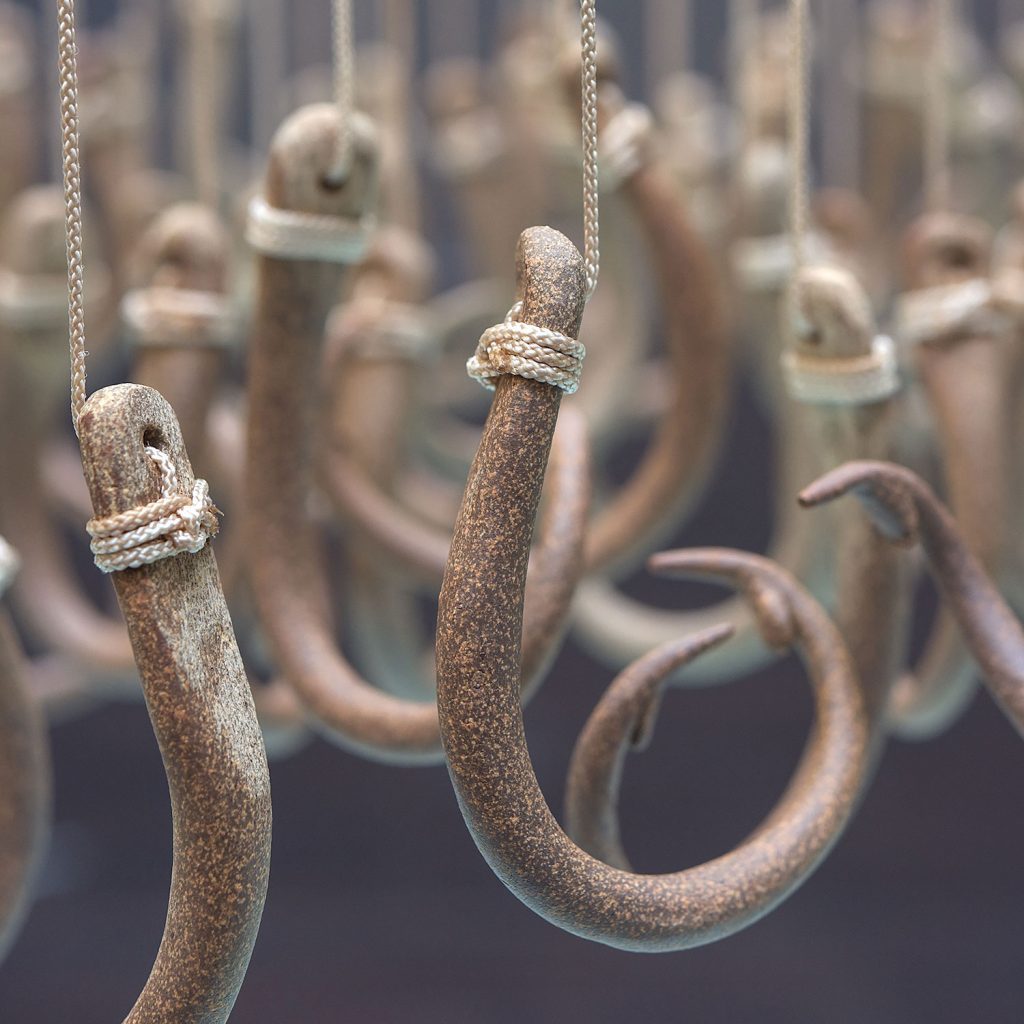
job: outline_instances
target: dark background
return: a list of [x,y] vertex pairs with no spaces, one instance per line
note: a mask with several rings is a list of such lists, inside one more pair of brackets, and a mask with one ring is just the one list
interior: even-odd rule
[[[250,1024],[291,1021],[437,1022],[669,1021],[862,1024],[1013,1022],[1024,1019],[1024,979],[1021,972],[1024,745],[985,696],[946,736],[924,745],[891,744],[863,806],[835,851],[808,884],[775,913],[737,937],[701,950],[662,956],[625,955],[558,932],[518,903],[493,876],[465,831],[444,769],[396,769],[365,763],[321,741],[272,766],[275,822],[273,873],[263,928],[233,1019]],[[0,1021],[12,1024],[109,1024],[125,1015],[147,975],[162,930],[170,865],[170,817],[162,769],[143,706],[112,705],[53,730],[56,825],[41,897],[0,974]],[[719,689],[670,692],[650,751],[629,761],[622,803],[626,844],[641,871],[675,870],[717,855],[742,839],[777,800],[799,755],[810,718],[810,698],[799,667],[789,664]],[[704,509],[679,540],[760,548],[767,542],[771,523],[749,510],[769,507],[769,432],[743,390],[737,395],[726,454]],[[569,644],[526,714],[527,732],[541,782],[557,814],[572,743],[611,674]],[[720,49],[722,4],[698,3],[700,64],[713,67]],[[640,39],[633,3],[601,3],[635,55]],[[665,599],[677,591],[637,579],[634,591]],[[323,2],[296,4],[296,17],[326,18]],[[92,0],[89,16],[101,21],[108,5]]]

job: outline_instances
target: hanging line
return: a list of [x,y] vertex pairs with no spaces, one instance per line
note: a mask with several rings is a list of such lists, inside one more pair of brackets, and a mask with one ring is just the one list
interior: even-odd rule
[[823,180],[831,186],[855,189],[860,181],[860,160],[862,136],[859,99],[855,85],[848,72],[861,68],[863,63],[859,7],[850,0],[827,0],[822,6],[820,19],[822,35],[829,57],[823,62],[821,89],[822,160]]
[[647,0],[644,12],[644,22],[648,78],[647,86],[649,98],[653,101],[658,88],[669,75],[684,69],[690,69],[692,62],[690,30],[691,8],[690,0]]
[[86,338],[85,334],[82,205],[79,133],[77,54],[75,16],[75,0],[57,0],[58,27],[59,85],[63,187],[64,191],[68,284],[69,345],[71,364],[71,406],[72,420],[77,436],[80,413],[86,398]]
[[591,296],[596,288],[600,267],[599,228],[598,132],[596,0],[581,0],[582,106],[584,256],[587,278],[587,299]]
[[759,0],[729,0],[729,36],[727,48],[728,65],[725,77],[729,87],[732,103],[737,119],[737,141],[734,168],[734,184],[739,186],[753,134],[752,98],[750,94],[750,64],[757,35],[759,12]]
[[789,0],[788,124],[790,165],[789,217],[792,254],[792,273],[794,278],[805,265],[809,216],[809,102],[808,79],[809,64],[808,27],[808,0]]
[[947,210],[951,198],[950,161],[950,85],[948,77],[953,14],[952,0],[931,0],[931,50],[928,62],[924,117],[924,171],[925,197],[928,210]]
[[189,104],[191,148],[194,187],[197,199],[212,210],[219,207],[219,139],[221,104],[223,90],[218,40],[225,28],[215,6],[212,11],[208,0],[189,0],[186,9],[187,28]]
[[353,148],[352,119],[355,102],[355,48],[351,0],[333,0],[332,13],[334,97],[339,119],[339,129],[333,162],[327,174],[327,180],[338,184],[346,179],[351,169]]
[[250,0],[248,7],[248,19],[247,38],[248,42],[251,114],[251,142],[256,153],[262,154],[268,149],[279,120],[281,104],[280,98],[283,90],[288,66],[283,0]]

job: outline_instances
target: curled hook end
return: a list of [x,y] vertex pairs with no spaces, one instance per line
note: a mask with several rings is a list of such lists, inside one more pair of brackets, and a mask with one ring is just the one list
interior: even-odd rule
[[791,601],[799,588],[797,582],[780,566],[761,556],[728,549],[708,548],[666,552],[652,556],[648,563],[650,570],[658,574],[732,584],[743,592],[757,620],[760,631],[766,644],[774,650],[786,650],[795,642],[797,629]]
[[916,542],[919,534],[919,518],[917,499],[924,485],[906,469],[889,463],[862,461],[848,463],[826,474],[803,490],[797,498],[803,508],[814,508],[831,502],[850,493],[860,501],[879,533],[893,543],[909,546]]
[[656,724],[661,698],[666,682],[674,672],[731,638],[736,630],[731,623],[720,623],[681,640],[673,641],[664,645],[625,671],[620,678],[621,696],[636,708],[636,712],[628,739],[630,750],[644,751],[650,743]]

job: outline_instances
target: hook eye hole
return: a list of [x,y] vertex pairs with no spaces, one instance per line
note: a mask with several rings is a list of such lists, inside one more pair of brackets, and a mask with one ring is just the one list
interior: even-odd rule
[[144,429],[142,441],[144,447],[152,447],[162,451],[164,448],[165,441],[164,436],[160,428],[152,425]]
[[348,182],[348,176],[344,175],[336,176],[329,173],[325,173],[319,177],[319,186],[324,190],[330,193],[336,193],[342,190]]

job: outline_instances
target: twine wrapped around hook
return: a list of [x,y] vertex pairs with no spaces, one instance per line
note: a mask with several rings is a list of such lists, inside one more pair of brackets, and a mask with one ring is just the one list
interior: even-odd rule
[[92,539],[91,546],[96,566],[106,574],[141,567],[184,552],[197,553],[218,530],[217,511],[210,498],[207,482],[196,478],[191,496],[182,494],[173,462],[163,451],[147,445],[145,451],[156,464],[161,474],[161,498],[129,511],[91,520],[86,527]]

